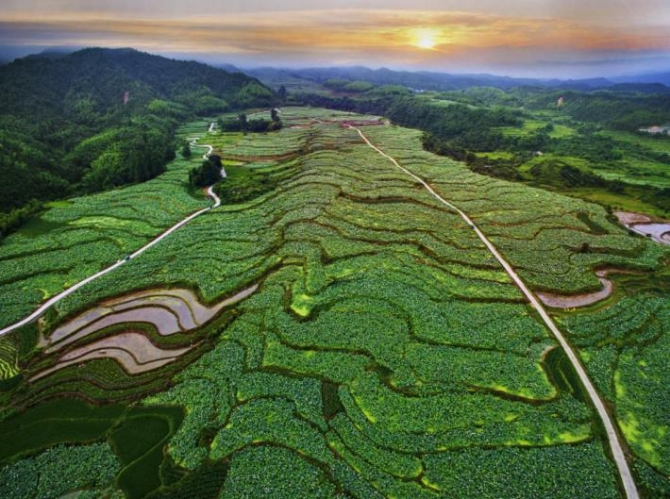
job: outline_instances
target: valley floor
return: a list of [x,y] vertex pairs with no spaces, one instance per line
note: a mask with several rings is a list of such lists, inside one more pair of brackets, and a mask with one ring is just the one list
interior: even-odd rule
[[[420,133],[386,124],[371,126],[378,118],[310,108],[283,108],[284,130],[268,134],[220,134],[204,122],[181,131],[186,138],[207,134],[207,143],[223,158],[229,181],[259,187],[209,209],[187,191],[188,169],[202,159],[178,160],[163,177],[118,192],[78,199],[44,214],[53,227],[41,234],[15,233],[0,248],[0,300],[3,328],[29,314],[39,304],[106,266],[111,251],[129,255],[188,213],[203,213],[111,272],[64,297],[40,320],[0,339],[0,440],[0,497],[48,497],[34,488],[34,476],[53,477],[56,459],[66,473],[50,492],[57,496],[83,488],[104,497],[140,497],[413,498],[624,498],[670,496],[670,407],[665,360],[670,344],[664,327],[670,317],[667,281],[668,248],[631,234],[597,205],[472,173],[463,165],[421,150]],[[566,296],[597,292],[602,286],[597,270],[617,284],[609,297],[583,308],[547,309],[534,297],[538,291]],[[110,473],[97,473],[76,464],[85,455],[88,462],[105,463]],[[132,320],[102,320],[127,311]]]

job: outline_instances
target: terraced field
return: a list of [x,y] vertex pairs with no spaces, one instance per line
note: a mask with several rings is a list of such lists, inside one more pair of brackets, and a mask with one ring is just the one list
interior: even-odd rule
[[[273,135],[210,135],[207,141],[249,175],[262,175],[272,187],[241,203],[228,203],[193,221],[151,249],[60,302],[41,324],[7,339],[21,359],[22,377],[4,393],[4,428],[25,427],[30,421],[69,416],[79,424],[56,440],[38,427],[30,436],[0,432],[10,444],[0,457],[6,471],[31,466],[53,447],[63,453],[90,452],[83,442],[109,442],[119,469],[115,484],[106,477],[72,480],[73,488],[123,491],[127,497],[418,498],[624,498],[600,423],[565,355],[498,262],[462,218],[366,144],[341,122],[373,120],[325,110],[295,108],[282,110],[285,129]],[[667,249],[621,228],[599,206],[474,174],[461,164],[422,151],[419,132],[388,126],[362,127],[370,141],[467,213],[533,290],[562,295],[596,292],[602,286],[596,270],[625,269],[631,273],[607,273],[616,285],[613,295],[582,310],[555,310],[555,317],[580,354],[592,379],[621,427],[642,497],[670,497],[669,391],[663,358],[667,351]],[[63,331],[82,331],[81,317],[99,317],[99,304],[141,300],[130,308],[139,311],[148,304],[141,290],[180,288],[194,290],[197,300],[152,302],[163,309],[210,307],[253,287],[254,291],[193,328],[161,335],[161,322],[135,319],[92,330],[55,350],[31,351],[31,338],[45,346]],[[51,239],[92,215],[77,203],[102,206],[104,195],[59,208],[64,225],[31,239],[20,231],[0,251],[14,248],[13,265],[28,269],[38,265]],[[113,357],[81,356],[118,346],[118,340],[169,360],[155,369],[135,373]],[[16,297],[7,324],[45,297],[37,293],[45,279],[63,287],[47,266],[17,281],[28,293]],[[177,165],[155,183],[164,207],[173,192],[187,213],[203,205],[183,188],[187,173]],[[72,402],[72,396],[99,403],[126,402],[134,414]],[[132,449],[142,417],[154,431]],[[151,199],[136,206],[148,213],[140,217],[156,230]],[[73,262],[82,249],[78,242],[65,250]],[[143,242],[124,239],[124,254]],[[30,252],[20,252],[24,241],[39,241]],[[113,204],[105,216],[123,218]],[[0,288],[2,299],[13,289],[9,283]],[[110,460],[104,446],[96,459]]]
[[[149,182],[100,194],[54,203],[51,209],[17,233],[7,238],[0,247],[0,329],[27,315],[41,302],[131,253],[189,214],[211,204],[203,197],[197,198],[189,194],[187,172],[194,162],[177,159],[169,165],[168,172]],[[196,128],[202,136],[207,130],[207,123],[198,123],[180,130],[181,135],[194,136]]]
[[0,339],[0,381],[11,379],[19,374],[19,369],[17,363],[17,350],[13,341],[8,338]]

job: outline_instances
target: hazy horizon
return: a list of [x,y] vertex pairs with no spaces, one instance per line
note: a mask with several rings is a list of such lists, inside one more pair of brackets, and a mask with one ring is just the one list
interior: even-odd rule
[[568,79],[617,76],[667,71],[670,65],[670,5],[660,0],[641,0],[632,5],[621,0],[512,0],[469,2],[454,0],[414,0],[410,9],[400,0],[368,1],[343,0],[321,3],[316,7],[306,0],[287,0],[279,5],[263,0],[213,2],[206,0],[193,0],[186,5],[175,0],[121,0],[113,3],[96,0],[9,0],[0,5],[0,51],[9,59],[37,52],[50,47],[127,47],[179,59],[193,59],[212,64],[232,64],[241,68],[268,66],[281,67],[367,66],[373,68],[385,67],[398,70],[423,70],[454,73],[488,73],[507,76]]

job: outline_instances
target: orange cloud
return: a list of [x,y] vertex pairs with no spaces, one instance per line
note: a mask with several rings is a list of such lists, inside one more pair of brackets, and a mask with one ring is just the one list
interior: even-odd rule
[[428,57],[417,45],[418,33],[429,33],[436,52],[429,57],[436,58],[472,51],[530,49],[541,51],[567,51],[670,49],[670,40],[664,27],[650,28],[644,30],[595,26],[568,19],[513,17],[457,12],[376,10],[314,10],[267,13],[262,16],[245,13],[224,14],[218,17],[189,17],[182,19],[137,19],[91,13],[52,14],[36,21],[33,15],[14,13],[0,18],[0,43],[34,45],[40,44],[125,46],[176,53],[295,54],[355,54],[361,58],[383,54],[405,60],[418,59]]

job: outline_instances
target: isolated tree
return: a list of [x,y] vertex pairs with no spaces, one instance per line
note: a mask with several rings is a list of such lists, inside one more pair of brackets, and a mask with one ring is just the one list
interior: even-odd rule
[[276,107],[271,110],[271,122],[267,126],[266,130],[269,132],[276,131],[280,130],[282,128],[283,124],[279,115],[279,111]]
[[203,161],[201,165],[192,169],[189,173],[189,181],[192,186],[197,187],[203,187],[212,185],[221,180],[221,169],[208,159],[208,160]]
[[286,101],[287,97],[287,91],[284,85],[281,85],[278,90],[277,93],[278,98],[279,98],[282,103]]
[[185,142],[182,148],[181,153],[184,158],[190,158],[192,154],[192,152],[190,148],[190,144],[187,142]]
[[210,154],[207,159],[210,162],[219,168],[219,169],[222,168],[222,159],[219,155],[215,154]]
[[249,126],[247,115],[245,113],[241,113],[238,117],[240,124],[241,130],[246,134],[248,130]]

